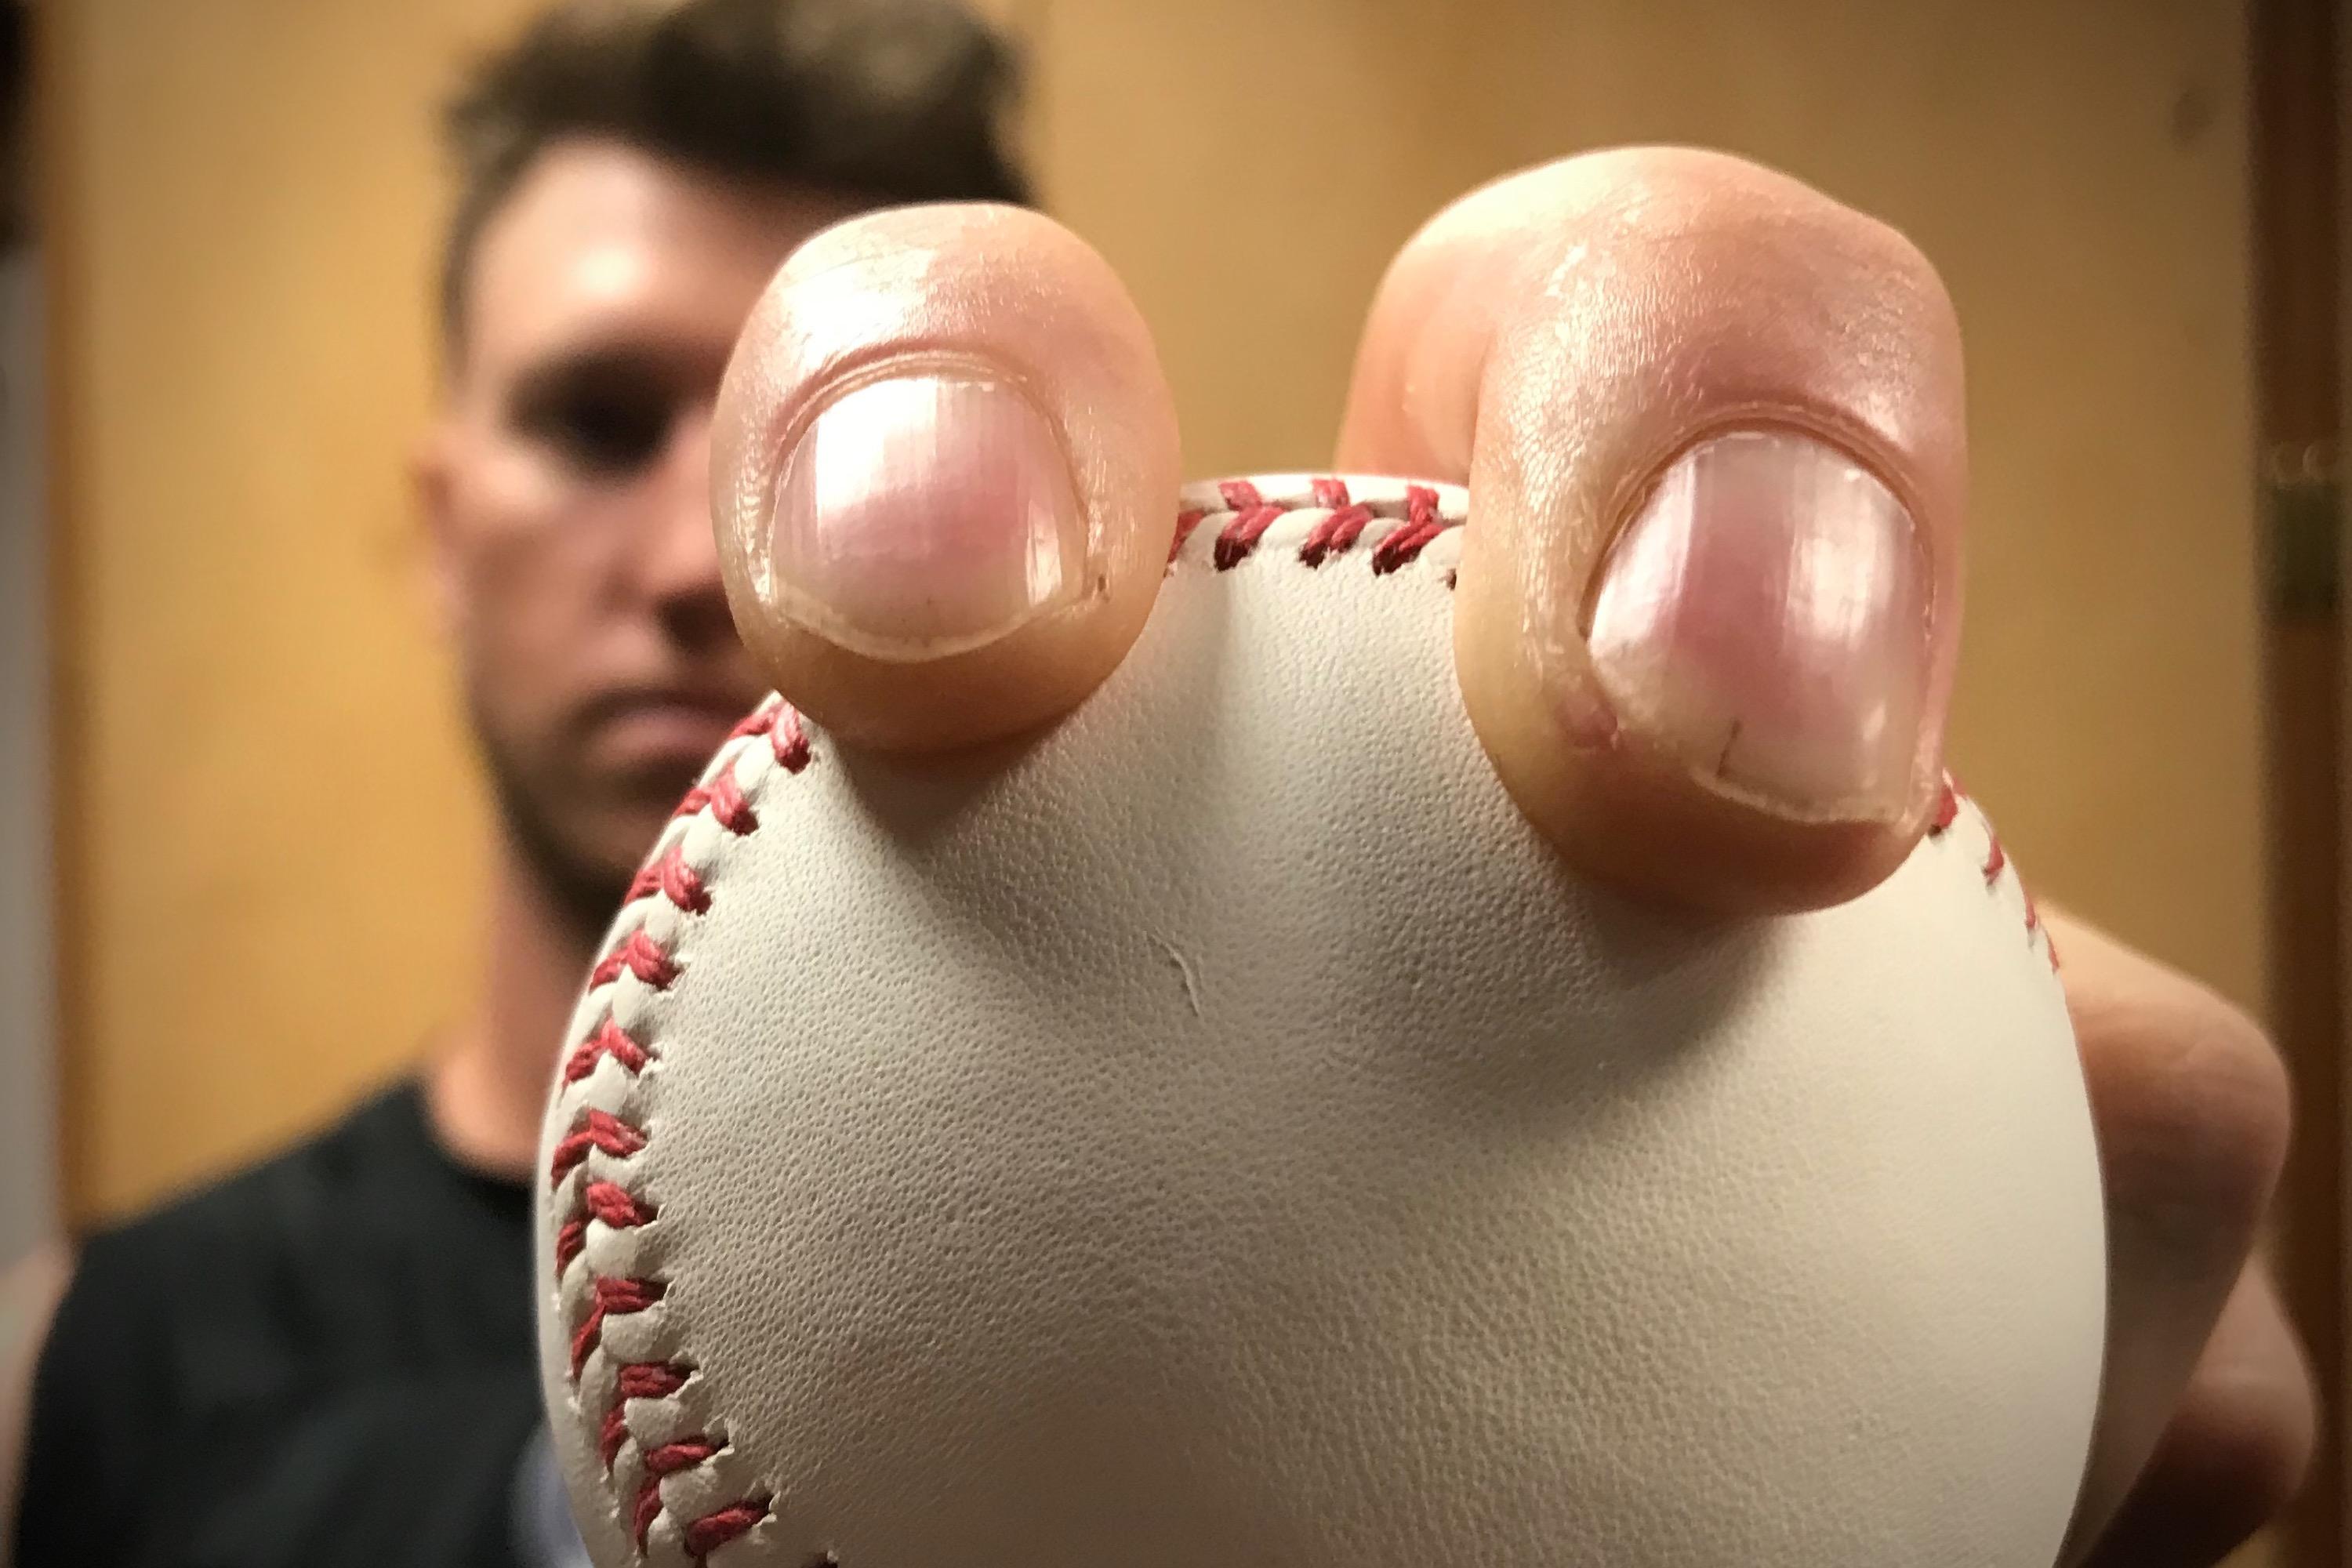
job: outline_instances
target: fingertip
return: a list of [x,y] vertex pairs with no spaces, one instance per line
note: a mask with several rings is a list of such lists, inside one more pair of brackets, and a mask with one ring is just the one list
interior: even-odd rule
[[714,502],[725,577],[739,628],[779,690],[820,723],[852,741],[902,752],[967,746],[1031,730],[1066,713],[1116,668],[1149,614],[1167,552],[1179,469],[1173,403],[1141,315],[1100,256],[1055,222],[1024,208],[954,205],[890,209],[836,226],[793,255],[753,314],[722,387],[714,447]]
[[1771,170],[1684,149],[1625,149],[1564,161],[1485,187],[1430,224],[1391,268],[1366,333],[1341,450],[1357,465],[1465,464],[1473,510],[1457,584],[1457,668],[1474,721],[1513,796],[1571,860],[1636,890],[1711,909],[1758,911],[1818,907],[1861,892],[1900,864],[1935,799],[1958,634],[1966,462],[1958,347],[1948,300],[1925,259],[1895,232]]
[[1580,869],[1619,888],[1695,910],[1736,915],[1790,912],[1843,902],[1884,880],[1908,851],[1925,812],[1883,820],[1790,820],[1734,793],[1696,785],[1685,755],[1619,720],[1588,676],[1562,694],[1551,673],[1535,668],[1518,616],[1486,605],[1467,544],[1457,584],[1455,646],[1457,676],[1466,711],[1498,778],[1522,811]]

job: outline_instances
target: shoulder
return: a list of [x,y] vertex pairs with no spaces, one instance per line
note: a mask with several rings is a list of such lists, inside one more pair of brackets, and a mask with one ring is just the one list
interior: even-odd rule
[[331,1128],[252,1166],[90,1235],[82,1246],[45,1356],[62,1378],[85,1371],[152,1379],[155,1396],[164,1397],[173,1372],[219,1355],[250,1385],[271,1373],[257,1329],[281,1329],[310,1289],[310,1272],[321,1258],[347,1243],[354,1215],[375,1206],[376,1191],[403,1182],[404,1171],[431,1158],[416,1090],[406,1082],[376,1094]]
[[385,1510],[448,1518],[439,1528],[504,1539],[503,1478],[538,1412],[532,1368],[527,1189],[461,1170],[434,1141],[416,1087],[405,1083],[364,1103],[335,1126],[260,1163],[89,1237],[50,1330],[37,1374],[17,1530],[19,1562],[108,1565],[186,1558],[254,1564],[379,1562]]
[[404,1081],[373,1095],[333,1126],[226,1177],[187,1193],[89,1237],[82,1255],[82,1272],[142,1275],[197,1268],[211,1271],[227,1257],[286,1247],[337,1226],[343,1208],[405,1180],[413,1168],[433,1159],[417,1088]]
[[[289,1321],[300,1318],[300,1296],[284,1289],[351,1205],[348,1194],[375,1178],[369,1169],[397,1154],[404,1137],[424,1138],[414,1090],[404,1086],[380,1093],[334,1127],[258,1164],[86,1237],[47,1329],[33,1375],[21,1466],[10,1467],[21,1486],[16,1531],[21,1562],[128,1560],[141,1514],[137,1500],[153,1490],[162,1462],[228,1389],[268,1399],[293,1386],[302,1371],[287,1351]],[[107,1536],[123,1550],[93,1557],[88,1520],[113,1521]]]
[[340,1199],[352,1199],[373,1186],[398,1181],[405,1168],[434,1158],[418,1088],[406,1079],[359,1103],[340,1122],[268,1158],[90,1237],[89,1250],[163,1254],[193,1244],[229,1246],[272,1237],[320,1222]]

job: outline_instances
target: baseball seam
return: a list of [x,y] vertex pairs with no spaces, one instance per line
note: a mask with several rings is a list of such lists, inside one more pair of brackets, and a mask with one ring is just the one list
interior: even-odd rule
[[[648,1118],[575,1103],[566,1134],[557,1141],[550,1159],[550,1186],[567,1194],[568,1215],[557,1230],[553,1246],[557,1282],[573,1320],[569,1346],[570,1379],[577,1400],[592,1358],[609,1350],[605,1333],[615,1319],[651,1315],[667,1298],[667,1281],[656,1268],[607,1273],[583,1263],[592,1226],[612,1232],[640,1231],[658,1221],[659,1208],[639,1183],[635,1162],[653,1140]],[[616,1483],[625,1451],[635,1449],[637,1479],[625,1515],[638,1556],[647,1556],[656,1523],[667,1515],[685,1555],[698,1563],[772,1515],[772,1493],[752,1489],[709,1506],[673,1510],[664,1494],[665,1482],[707,1468],[730,1447],[717,1423],[681,1430],[678,1411],[640,1431],[628,1421],[632,1405],[676,1404],[699,1371],[681,1334],[666,1321],[657,1326],[667,1353],[623,1359],[611,1368],[611,1392],[597,1425],[598,1450],[607,1479]],[[562,1064],[559,1094],[574,1100],[608,1060],[634,1085],[661,1059],[656,1028],[625,1026],[613,1009],[625,978],[656,993],[666,992],[682,974],[674,935],[664,942],[640,922],[614,940],[591,971],[589,994],[604,996],[601,1016]],[[756,831],[758,816],[736,775],[746,748],[765,740],[777,769],[797,774],[814,757],[798,713],[772,696],[738,727],[708,776],[681,800],[676,817],[706,819],[719,830],[721,845]],[[665,904],[685,918],[710,909],[712,864],[693,865],[681,831],[633,879],[624,907]]]
[[1926,829],[1926,837],[1933,841],[1944,838],[1958,819],[1963,805],[1967,805],[1986,837],[1986,850],[1979,868],[1987,889],[1996,889],[2005,880],[2015,883],[2023,905],[2023,922],[2030,943],[2038,938],[2050,967],[2055,972],[2061,965],[2055,940],[2040,918],[2035,900],[2014,867],[1990,821],[1960,789],[1956,779],[1948,773],[1941,784],[1936,806]]
[[[651,910],[668,909],[682,921],[706,915],[714,902],[713,880],[735,844],[759,830],[757,795],[778,771],[798,775],[816,759],[798,712],[772,695],[737,727],[705,776],[682,800],[674,817],[716,828],[698,864],[688,854],[688,831],[677,830],[635,877],[623,907],[646,912],[614,938],[592,969],[583,1009],[593,1020],[563,1059],[556,1089],[568,1129],[551,1152],[548,1180],[564,1217],[553,1239],[555,1283],[569,1323],[569,1384],[583,1419],[594,1420],[599,1458],[641,1562],[665,1521],[687,1558],[697,1564],[774,1516],[774,1489],[697,1489],[713,1502],[670,1497],[664,1489],[710,1468],[731,1447],[719,1421],[693,1419],[685,1398],[699,1375],[685,1331],[667,1304],[667,1277],[635,1254],[626,1271],[605,1270],[590,1256],[592,1231],[640,1236],[659,1221],[660,1208],[645,1187],[638,1161],[656,1135],[650,1118],[627,1107],[662,1063],[658,1020],[625,1025],[615,1008],[629,992],[667,994],[688,971],[677,952],[678,927],[660,938],[645,922]],[[1370,550],[1371,574],[1387,576],[1413,563],[1449,526],[1433,487],[1407,485],[1400,500],[1356,501],[1341,479],[1310,479],[1307,499],[1268,500],[1248,479],[1225,480],[1217,487],[1226,514],[1208,553],[1214,571],[1229,572],[1258,552],[1272,524],[1291,512],[1320,511],[1295,554],[1310,570],[1354,549],[1379,518],[1392,521]],[[1927,833],[1942,839],[1958,820],[1964,798],[1948,779]],[[1990,844],[1980,868],[1988,890],[2014,873],[1989,823],[1978,813]],[[607,1062],[629,1091],[620,1110],[586,1102]],[[1171,564],[1213,510],[1196,506],[1179,512]],[[622,1319],[645,1326],[627,1356],[611,1344],[607,1331]],[[772,760],[745,792],[738,767],[764,742]],[[601,1355],[609,1392],[592,1413],[589,1370]],[[2025,923],[2057,958],[2027,894]],[[623,1460],[634,1452],[634,1491],[623,1485]]]
[[[1309,479],[1309,500],[1267,500],[1251,480],[1222,480],[1216,487],[1231,519],[1217,532],[1210,557],[1216,571],[1230,571],[1253,554],[1272,525],[1292,512],[1318,510],[1328,514],[1312,528],[1298,548],[1297,560],[1312,569],[1352,548],[1376,517],[1401,518],[1403,525],[1387,531],[1373,547],[1370,568],[1375,575],[1388,575],[1409,564],[1451,524],[1443,515],[1434,487],[1406,485],[1401,512],[1395,503],[1377,504],[1353,500],[1344,480],[1325,477]],[[1172,564],[1209,512],[1207,508],[1186,508],[1180,511],[1169,558]]]

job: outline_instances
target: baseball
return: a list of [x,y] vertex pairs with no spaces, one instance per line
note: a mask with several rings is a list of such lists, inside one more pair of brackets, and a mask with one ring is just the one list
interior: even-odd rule
[[655,848],[575,1013],[545,1122],[537,1244],[544,1384],[563,1469],[594,1561],[723,1568],[2047,1568],[2059,1550],[2087,1449],[2100,1370],[2105,1282],[2100,1189],[2082,1078],[2046,934],[1986,821],[1956,795],[1896,874],[1852,904],[1795,918],[1706,921],[1623,901],[1570,873],[1503,793],[1460,707],[1449,635],[1464,494],[1396,480],[1281,476],[1192,489],[1154,616],[1121,668],[1076,714],[1037,740],[947,763],[845,752],[772,699],[723,750]]

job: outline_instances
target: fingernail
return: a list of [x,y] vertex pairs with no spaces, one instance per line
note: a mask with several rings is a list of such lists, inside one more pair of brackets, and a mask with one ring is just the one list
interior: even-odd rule
[[833,642],[870,657],[911,662],[982,647],[1076,597],[1087,582],[1087,531],[1066,454],[1045,414],[1013,381],[979,368],[927,366],[864,382],[835,396],[803,427],[776,481],[771,542],[773,604],[782,615]]
[[1901,501],[1874,475],[1843,451],[1794,432],[1749,429],[1715,437],[1692,448],[1665,471],[1613,546],[1592,600],[1587,642],[1594,669],[1622,726],[1637,729],[1677,756],[1704,785],[1782,816],[1809,821],[1894,820],[1906,808],[1924,707],[1928,653],[1929,576],[1916,527]]

